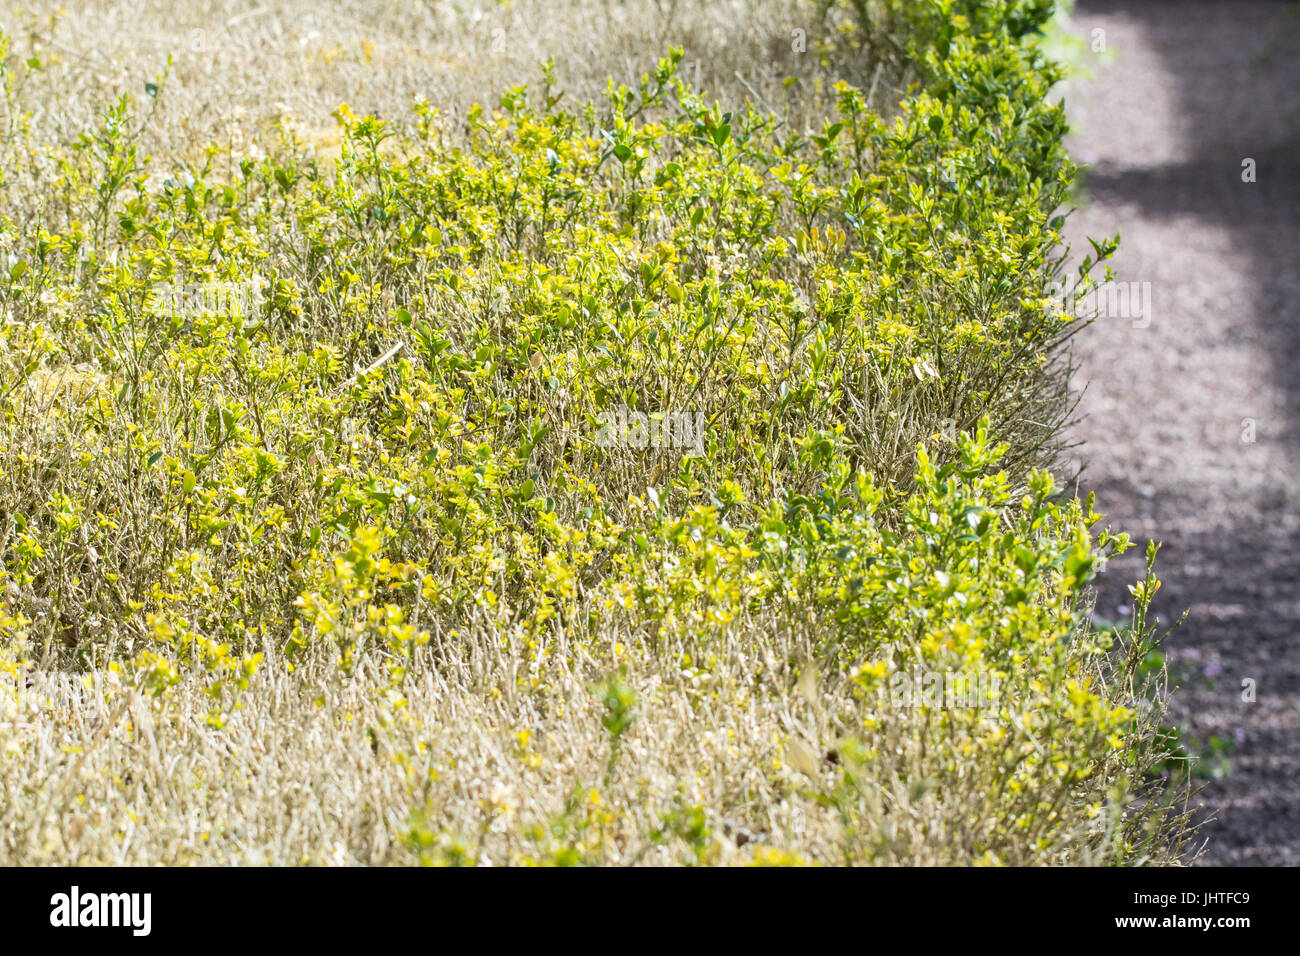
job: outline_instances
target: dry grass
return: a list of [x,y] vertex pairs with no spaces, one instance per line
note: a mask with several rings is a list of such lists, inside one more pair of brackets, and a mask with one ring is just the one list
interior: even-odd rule
[[[979,718],[959,727],[917,729],[914,711],[859,702],[842,678],[818,679],[791,662],[809,660],[820,643],[812,633],[783,633],[776,618],[739,622],[709,648],[707,667],[680,666],[701,648],[694,642],[649,649],[624,633],[531,651],[520,636],[483,627],[463,635],[436,634],[429,657],[398,697],[385,697],[383,676],[373,659],[346,681],[323,654],[288,673],[283,660],[268,659],[225,729],[215,734],[204,722],[211,702],[197,686],[180,687],[161,709],[108,674],[38,674],[27,693],[5,686],[0,749],[8,748],[0,789],[4,818],[0,864],[392,864],[459,861],[481,865],[568,860],[587,863],[873,863],[878,865],[1087,864],[1165,862],[1185,851],[1187,836],[1168,836],[1170,810],[1156,801],[1123,819],[1101,802],[1066,803],[1016,833],[999,832],[996,822],[1032,807],[1044,795],[1032,788],[1016,797],[980,773],[953,774],[952,755],[980,745]],[[638,716],[611,771],[611,743],[593,687],[632,659]],[[867,788],[835,806],[844,733],[849,728],[878,753]],[[1021,747],[1034,736],[1013,733],[1009,743]]]
[[[246,149],[249,141],[267,146],[282,124],[326,152],[338,147],[338,130],[331,113],[341,104],[400,123],[409,119],[411,101],[420,96],[453,118],[475,102],[494,103],[502,91],[539,78],[539,65],[554,56],[558,83],[570,103],[596,99],[610,82],[634,86],[672,44],[686,50],[685,77],[730,108],[749,101],[761,109],[788,112],[791,124],[801,130],[822,112],[825,91],[841,78],[869,85],[866,57],[843,48],[833,58],[819,55],[818,43],[834,44],[838,22],[802,0],[544,0],[401,3],[364,0],[334,4],[299,2],[173,3],[91,0],[71,14],[56,4],[4,4],[0,12],[19,58],[40,57],[44,65],[23,96],[33,115],[33,139],[41,143],[68,142],[98,119],[106,102],[124,93],[139,98],[172,58],[166,96],[141,143],[144,153],[191,163],[209,141]],[[894,95],[889,76],[875,77],[876,105],[885,105]],[[794,30],[805,32],[808,52],[794,53]]]

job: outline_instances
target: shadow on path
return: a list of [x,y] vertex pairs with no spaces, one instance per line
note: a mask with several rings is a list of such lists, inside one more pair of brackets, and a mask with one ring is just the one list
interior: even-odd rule
[[[1190,607],[1191,616],[1169,641],[1170,658],[1187,679],[1174,699],[1179,718],[1195,738],[1231,740],[1231,774],[1208,783],[1202,799],[1217,817],[1205,830],[1210,842],[1202,863],[1300,865],[1300,539],[1300,218],[1300,12],[1295,4],[1270,2],[1086,2],[1077,5],[1072,29],[1083,38],[1103,29],[1115,62],[1094,67],[1092,78],[1071,83],[1065,99],[1074,127],[1071,150],[1092,167],[1086,178],[1088,204],[1070,217],[1068,231],[1076,255],[1088,236],[1123,234],[1114,270],[1120,280],[1150,281],[1154,311],[1148,329],[1104,316],[1079,336],[1080,384],[1090,382],[1075,437],[1084,440],[1082,490],[1092,489],[1114,527],[1165,543],[1157,567],[1165,584],[1154,605],[1166,624]],[[1139,575],[1141,547],[1136,547],[1101,580],[1098,614],[1121,614],[1127,584]],[[1241,181],[1245,158],[1255,160],[1256,183]],[[1243,702],[1243,680],[1255,681],[1256,702]],[[1282,47],[1269,59],[1261,55],[1279,39]]]

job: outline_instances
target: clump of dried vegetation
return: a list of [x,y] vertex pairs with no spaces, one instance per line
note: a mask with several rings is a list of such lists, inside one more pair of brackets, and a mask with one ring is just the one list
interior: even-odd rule
[[1167,778],[1146,611],[1156,578],[1137,582],[1130,626],[1093,630],[1087,582],[1128,539],[1100,529],[1090,503],[1066,499],[1048,471],[1068,404],[1060,356],[1069,328],[1044,300],[1072,173],[1036,32],[1047,3],[557,2],[310,5],[290,1],[253,5],[104,4],[77,14],[11,11],[0,50],[5,110],[0,159],[0,861],[102,863],[728,863],[1001,864],[1170,862],[1184,853],[1192,830]]

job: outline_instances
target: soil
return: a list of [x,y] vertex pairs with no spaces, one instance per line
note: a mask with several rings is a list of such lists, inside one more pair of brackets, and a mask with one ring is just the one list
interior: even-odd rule
[[[1070,29],[1087,43],[1090,77],[1077,76],[1065,86],[1073,155],[1090,166],[1083,201],[1067,220],[1074,262],[1090,249],[1085,237],[1123,236],[1113,264],[1117,278],[1150,290],[1150,321],[1103,315],[1076,337],[1081,421],[1073,430],[1084,471],[1079,489],[1097,491],[1097,510],[1139,542],[1101,576],[1097,614],[1125,618],[1126,585],[1140,577],[1145,540],[1164,542],[1156,566],[1163,585],[1153,605],[1166,625],[1191,612],[1165,645],[1182,685],[1173,698],[1178,720],[1202,747],[1214,737],[1224,742],[1227,773],[1204,783],[1206,850],[1195,862],[1213,865],[1295,865],[1300,863],[1300,593],[1296,557],[1300,536],[1300,362],[1300,4],[1273,2],[1087,2],[1077,4]],[[1254,160],[1255,182],[1243,182],[1246,159]],[[1106,53],[1090,49],[1101,37]]]

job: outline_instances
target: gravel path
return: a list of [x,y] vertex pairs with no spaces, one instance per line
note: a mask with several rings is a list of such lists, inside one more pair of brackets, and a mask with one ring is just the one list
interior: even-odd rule
[[[1167,644],[1184,679],[1174,701],[1195,738],[1231,741],[1229,775],[1208,782],[1201,798],[1214,814],[1201,864],[1300,864],[1300,600],[1296,558],[1300,537],[1300,372],[1300,7],[1278,2],[1092,2],[1076,7],[1072,30],[1091,45],[1101,29],[1113,60],[1106,65],[1091,53],[1092,77],[1073,80],[1066,93],[1075,157],[1091,165],[1085,202],[1068,220],[1075,261],[1089,248],[1085,238],[1123,234],[1114,266],[1118,279],[1150,285],[1151,322],[1104,316],[1078,336],[1079,388],[1088,383],[1076,432],[1085,469],[1080,489],[1097,491],[1098,509],[1142,543],[1149,538],[1164,542],[1157,568],[1165,584],[1154,605],[1164,622],[1191,613]],[[1142,563],[1137,546],[1103,576],[1098,613],[1115,618]],[[1242,182],[1245,158],[1255,159],[1257,182]],[[1243,680],[1255,681],[1256,701],[1243,701]]]

